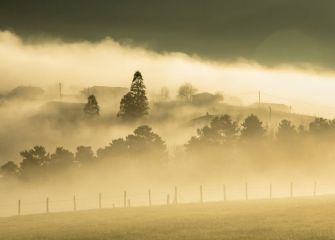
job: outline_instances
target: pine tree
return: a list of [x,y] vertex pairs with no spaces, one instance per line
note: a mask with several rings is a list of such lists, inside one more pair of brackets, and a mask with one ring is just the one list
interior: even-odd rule
[[88,98],[88,101],[84,108],[84,113],[88,116],[98,116],[100,112],[100,107],[99,109],[98,103],[95,96],[94,95],[90,95]]
[[130,89],[130,90],[122,99],[120,103],[120,110],[118,114],[118,117],[120,117],[125,120],[135,120],[144,116],[148,114],[149,107],[148,104],[148,100],[146,94],[146,87],[145,87],[141,73],[138,70],[134,75]]

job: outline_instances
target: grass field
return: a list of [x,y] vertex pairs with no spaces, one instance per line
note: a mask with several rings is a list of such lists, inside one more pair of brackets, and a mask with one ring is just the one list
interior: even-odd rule
[[253,239],[257,240],[280,239],[335,239],[335,197],[330,197],[255,201],[248,201],[196,204],[185,204],[185,205],[121,209],[108,209],[84,211],[69,213],[54,213],[4,218],[0,218],[0,240],[21,239],[55,239],[59,240],[66,239],[90,239],[94,240],[109,239],[188,239],[192,240],[201,239]]

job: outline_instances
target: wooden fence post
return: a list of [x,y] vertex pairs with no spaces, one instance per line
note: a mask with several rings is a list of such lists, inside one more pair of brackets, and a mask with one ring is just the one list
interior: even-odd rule
[[18,200],[18,216],[21,216],[21,200]]
[[293,182],[291,182],[290,185],[290,198],[293,198]]
[[270,184],[269,189],[269,197],[271,201],[272,198],[272,184]]
[[223,188],[223,200],[226,201],[226,186],[224,183]]
[[314,185],[313,194],[314,198],[317,194],[317,183],[315,180]]
[[177,204],[178,204],[178,191],[177,186],[175,186],[174,191],[174,203]]
[[47,196],[46,201],[46,213],[49,213],[49,199]]
[[127,206],[127,193],[128,192],[124,191],[124,208],[128,207]]
[[99,209],[103,208],[102,207],[102,195],[100,191],[99,196]]
[[248,200],[248,183],[245,183],[245,199]]
[[153,206],[152,205],[151,196],[151,190],[149,189],[148,193],[149,207]]
[[200,187],[200,203],[203,203],[203,188],[201,184]]
[[74,194],[73,199],[73,210],[76,211],[77,209],[76,197]]

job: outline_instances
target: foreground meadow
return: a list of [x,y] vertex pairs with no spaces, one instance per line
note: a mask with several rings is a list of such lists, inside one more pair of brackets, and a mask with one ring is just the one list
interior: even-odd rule
[[178,205],[121,209],[107,209],[84,211],[79,211],[71,213],[54,213],[22,216],[18,217],[0,218],[0,240],[18,239],[22,240],[27,239],[82,239],[148,239],[246,239],[335,239],[335,197],[318,197],[312,198],[269,200],[241,201],[214,203]]

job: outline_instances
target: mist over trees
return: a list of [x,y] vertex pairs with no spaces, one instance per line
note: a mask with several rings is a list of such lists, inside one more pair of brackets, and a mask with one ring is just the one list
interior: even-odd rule
[[[70,146],[62,142],[57,146],[52,145],[53,151],[49,152],[50,145],[42,146],[38,145],[19,153],[21,161],[14,161],[10,159],[0,167],[0,178],[5,179],[14,179],[25,182],[41,182],[65,175],[72,175],[81,171],[112,174],[127,168],[142,169],[144,172],[154,168],[156,172],[187,166],[184,172],[193,169],[206,169],[212,173],[224,169],[228,171],[233,165],[237,168],[231,171],[238,171],[244,167],[267,169],[275,169],[279,166],[293,165],[297,168],[302,168],[320,165],[319,155],[321,151],[325,156],[322,161],[331,161],[333,154],[333,140],[335,136],[335,121],[322,118],[317,118],[303,125],[295,125],[293,121],[284,118],[274,126],[269,125],[269,121],[264,123],[264,115],[259,117],[260,109],[253,109],[256,113],[238,114],[229,114],[215,108],[222,105],[223,95],[203,92],[198,93],[195,87],[188,83],[181,85],[177,92],[176,99],[170,101],[170,94],[169,89],[163,87],[157,97],[159,101],[157,105],[153,104],[157,109],[151,110],[149,116],[149,103],[142,75],[138,70],[133,77],[130,89],[121,99],[117,117],[113,110],[114,123],[101,112],[98,100],[94,94],[88,95],[86,103],[74,103],[60,102],[59,108],[66,107],[66,111],[63,115],[57,112],[52,118],[60,114],[64,122],[77,119],[75,123],[82,124],[86,127],[96,129],[101,128],[104,132],[109,124],[126,127],[131,126],[134,131],[122,137],[114,136],[107,146],[85,144]],[[212,110],[217,113],[211,114],[207,113],[203,118],[208,122],[200,124],[193,137],[189,132],[179,146],[178,151],[171,150],[172,143],[166,137],[166,132],[176,120],[183,121],[184,112],[194,108],[195,112]],[[88,119],[95,119],[98,121],[86,121],[76,115],[84,116]],[[60,124],[60,129],[67,132],[72,130]],[[129,124],[124,125],[119,122],[116,117]],[[184,134],[184,126],[177,129]],[[126,92],[124,88],[122,94],[118,94],[118,99]],[[157,112],[162,113],[160,117],[154,116]],[[100,96],[110,95],[111,91],[107,91],[105,95]],[[171,121],[163,121],[172,116]],[[80,133],[73,131],[74,136]],[[72,106],[77,106],[74,112]],[[170,135],[174,134],[171,129]]]
[[[280,122],[275,135],[271,136],[264,125],[257,116],[252,114],[248,116],[241,122],[232,119],[231,115],[225,114],[213,118],[209,124],[197,130],[195,135],[185,144],[185,155],[174,157],[181,161],[188,159],[188,163],[218,169],[236,164],[246,156],[257,166],[260,162],[260,157],[267,159],[267,164],[280,163],[289,156],[302,158],[296,163],[307,165],[315,149],[326,149],[327,144],[331,144],[331,140],[335,137],[334,121],[318,118],[310,122],[308,131],[300,126],[298,128],[291,122],[285,119]],[[131,167],[140,168],[150,168],[161,169],[166,167],[170,160],[165,141],[147,125],[141,125],[130,134],[123,138],[113,139],[109,145],[99,148],[96,152],[89,146],[78,146],[74,153],[64,147],[57,147],[54,152],[50,153],[42,146],[36,146],[20,153],[22,159],[19,165],[11,161],[1,166],[0,173],[5,179],[17,179],[27,181],[41,181],[66,174],[71,174],[73,170],[87,169],[94,171],[100,166],[107,166],[110,171]],[[314,148],[306,149],[306,139],[310,139]],[[315,142],[324,144],[315,146]]]
[[18,167],[14,162],[10,161],[2,166],[0,174],[7,178],[15,177],[26,181],[35,180],[42,181],[47,179],[52,176],[63,175],[73,170],[87,167],[92,168],[100,164],[110,166],[117,169],[128,166],[151,167],[162,167],[167,164],[168,158],[166,144],[159,135],[153,132],[152,128],[146,125],[143,125],[136,128],[133,133],[128,135],[124,138],[114,139],[108,146],[98,149],[96,154],[90,146],[78,146],[75,153],[72,152],[62,147],[57,147],[53,153],[48,153],[44,146],[35,146],[31,149],[20,152],[22,159]]

